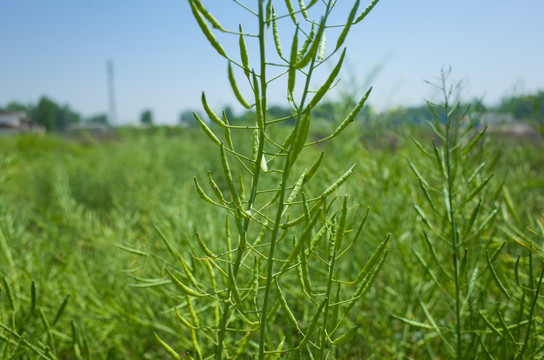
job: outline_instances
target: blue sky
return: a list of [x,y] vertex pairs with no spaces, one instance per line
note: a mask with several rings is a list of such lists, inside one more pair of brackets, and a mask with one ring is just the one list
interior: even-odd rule
[[[136,122],[142,109],[152,109],[157,123],[175,123],[182,110],[200,110],[200,92],[205,91],[210,104],[217,109],[236,102],[227,82],[226,61],[210,47],[193,18],[186,0],[1,0],[0,42],[0,106],[12,101],[34,103],[44,94],[61,104],[67,104],[85,116],[107,112],[109,108],[107,87],[106,64],[110,59],[114,63],[118,119],[120,123]],[[358,96],[372,84],[374,90],[369,103],[378,109],[385,109],[392,106],[418,104],[434,96],[433,91],[424,81],[438,76],[442,67],[452,67],[452,79],[463,81],[465,98],[482,97],[487,104],[497,103],[504,96],[544,89],[544,0],[507,1],[503,0],[381,0],[369,16],[353,28],[346,43],[348,53],[337,91],[352,91]],[[254,28],[254,19],[231,0],[201,0],[223,25],[234,31],[241,22],[247,32]],[[353,1],[339,0],[330,21],[340,24],[347,16]],[[237,37],[219,36],[228,52],[237,57]],[[271,101],[281,104],[286,90],[270,88]],[[282,46],[288,53],[291,40],[287,32],[282,32]],[[274,0],[279,13],[283,7],[284,0]],[[258,0],[242,0],[253,9]],[[334,64],[322,68],[323,78]],[[370,1],[363,0],[361,9]]]

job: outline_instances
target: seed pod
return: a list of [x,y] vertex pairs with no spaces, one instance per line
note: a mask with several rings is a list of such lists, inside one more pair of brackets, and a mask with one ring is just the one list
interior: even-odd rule
[[310,338],[315,330],[324,307],[328,302],[328,298],[325,298],[321,303],[318,308],[312,319],[312,320],[307,329],[306,334],[297,347],[297,349],[301,349],[302,348],[309,342]]
[[208,172],[208,177],[209,183],[215,195],[221,202],[222,203],[226,205],[228,203],[224,197],[221,191],[213,179],[210,172]]
[[225,140],[226,143],[228,148],[234,151],[234,149],[230,131],[229,124],[227,117],[224,111],[223,112],[223,120],[225,124],[226,125],[224,130]]
[[230,84],[235,96],[241,105],[247,109],[251,109],[251,105],[244,99],[239,90],[236,84],[236,83],[230,62],[229,61],[228,68],[228,76]]
[[202,92],[201,100],[202,102],[203,107],[210,120],[216,124],[221,127],[225,127],[226,125],[220,117],[212,111],[210,107],[208,106],[204,92]]
[[37,299],[37,295],[36,286],[34,280],[32,280],[31,285],[30,294],[31,292],[31,297],[30,314],[33,314],[36,308]]
[[287,319],[290,324],[301,333],[303,332],[300,330],[296,319],[288,305],[286,300],[279,286],[277,279],[276,279],[275,283],[279,296],[280,304],[282,307],[287,316]]
[[283,59],[281,44],[279,36],[279,32],[277,22],[277,18],[276,13],[274,7],[272,7],[272,25],[274,42],[276,50],[281,59],[282,57]]
[[322,18],[318,31],[309,50],[303,58],[295,65],[297,69],[300,69],[305,67],[316,54],[320,43],[321,38],[324,32],[326,20],[326,16],[325,18]]
[[304,247],[310,236],[313,228],[316,222],[320,212],[316,212],[313,216],[311,220],[306,226],[298,239],[281,269],[281,271],[285,270],[293,260],[297,257]]
[[175,277],[171,271],[167,268],[165,268],[165,270],[167,274],[171,279],[174,284],[185,294],[190,296],[201,297],[205,295],[200,293],[199,293],[183,284],[180,280]]
[[309,47],[313,40],[313,38],[315,34],[315,25],[313,24],[310,32],[307,36],[301,48],[298,50],[297,55],[297,61],[300,61],[304,56]]
[[200,13],[211,23],[213,27],[221,31],[225,31],[225,30],[220,24],[204,7],[201,3],[200,0],[188,0],[193,3],[195,3],[194,4]]
[[168,354],[169,355],[174,359],[177,360],[182,360],[182,359],[178,353],[171,347],[158,336],[156,332],[154,332],[155,337],[159,343]]
[[324,152],[322,151],[319,158],[318,159],[306,173],[305,171],[304,181],[303,179],[303,184],[305,184],[313,177],[320,165],[323,158]]
[[499,287],[500,290],[509,298],[511,297],[505,287],[500,280],[490,260],[488,251],[486,249],[486,260],[491,273],[493,278]]
[[335,248],[336,246],[336,251],[340,251],[342,247],[346,229],[347,209],[348,211],[347,202],[347,197],[344,197],[341,208],[340,216],[338,220],[336,236],[336,241]]
[[291,52],[290,57],[288,75],[288,94],[292,95],[294,89],[296,77],[296,69],[295,64],[297,59],[298,51],[297,53],[298,43],[298,26],[295,32],[291,48]]
[[264,113],[267,109],[263,109],[261,100],[262,101],[259,88],[259,83],[256,75],[253,71],[253,86],[255,102],[256,110],[257,121],[257,125],[259,130],[264,131]]
[[243,26],[239,25],[239,33],[240,31],[239,39],[239,43],[240,53],[245,75],[249,78],[250,73],[249,60],[247,49],[245,43],[243,34],[242,27]]
[[324,32],[319,46],[317,59],[320,63],[325,58],[326,44],[326,35]]
[[196,113],[192,113],[197,121],[206,135],[207,135],[210,140],[217,145],[221,146],[221,142],[208,126],[202,121]]
[[288,204],[292,203],[296,198],[301,190],[305,175],[304,172],[299,178],[295,184],[294,183],[293,189],[290,194],[286,202]]
[[353,327],[350,329],[344,334],[340,336],[334,340],[332,342],[333,345],[338,347],[343,345],[348,341],[352,339],[356,334],[361,325],[356,325],[358,326]]
[[478,143],[485,133],[487,129],[487,125],[483,130],[478,133],[466,146],[461,152],[462,156],[466,154]]
[[299,5],[300,9],[301,12],[303,16],[306,21],[309,21],[309,18],[307,12],[306,7],[303,0],[298,0]]
[[305,114],[300,117],[300,124],[298,125],[298,129],[296,133],[290,150],[289,151],[288,158],[291,165],[294,164],[298,156],[302,150],[306,141],[311,121],[311,112],[309,109]]
[[70,295],[66,295],[66,296],[60,306],[51,325],[53,327],[58,321],[62,316],[67,304],[70,297]]
[[354,168],[355,168],[356,164],[354,164],[347,171],[330,186],[319,196],[322,198],[324,198],[330,194],[334,191],[346,181],[352,173]]
[[214,49],[223,57],[228,58],[227,54],[219,42],[218,42],[206,23],[201,12],[199,10],[195,4],[195,0],[191,0],[190,4],[193,14],[202,31]]
[[196,189],[197,192],[201,198],[207,202],[208,202],[213,205],[220,205],[211,199],[203,190],[198,183],[198,182],[195,176],[194,178],[194,182]]
[[353,24],[356,24],[363,20],[378,2],[380,0],[373,0],[367,7],[358,17]]
[[293,6],[290,0],[285,0],[286,6],[290,16],[294,24],[297,25],[297,23]]
[[309,294],[311,295],[312,293],[312,288],[309,273],[307,260],[306,251],[301,251],[299,256],[301,264],[300,265],[301,272],[304,286],[304,290]]
[[15,309],[15,303],[13,293],[9,284],[7,281],[6,277],[4,275],[3,279],[3,283],[8,301],[9,306],[12,311],[16,310]]
[[314,108],[319,102],[330,88],[340,70],[345,56],[346,50],[344,49],[338,62],[323,85],[319,88],[310,102],[309,107]]
[[360,0],[357,0],[351,10],[346,23],[342,32],[338,38],[336,45],[335,50],[338,50],[343,43],[350,29],[356,14],[358,7],[360,3]]
[[215,258],[217,257],[204,243],[197,232],[195,234],[198,244],[203,252],[209,257],[211,258]]
[[370,88],[360,100],[358,103],[347,117],[338,127],[330,137],[332,138],[336,136],[342,132],[350,123],[354,121],[355,118],[360,111],[363,107],[369,95],[372,90],[372,88]]
[[228,162],[224,148],[224,147],[221,143],[221,156],[222,164],[224,175],[232,197],[236,207],[242,211],[242,204],[239,196],[236,190]]

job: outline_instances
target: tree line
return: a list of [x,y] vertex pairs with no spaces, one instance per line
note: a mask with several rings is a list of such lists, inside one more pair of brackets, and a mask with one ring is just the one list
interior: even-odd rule
[[[17,102],[12,102],[0,107],[0,111],[15,112],[25,112],[31,125],[43,126],[48,131],[61,131],[67,129],[72,125],[82,123],[112,125],[108,115],[104,113],[84,117],[74,110],[67,104],[61,105],[46,96],[42,96],[37,103],[27,105]],[[485,106],[481,100],[475,100],[471,102],[472,110],[481,113],[490,113],[505,114],[518,121],[529,123],[534,126],[540,131],[544,131],[544,89],[533,94],[517,95],[503,98],[498,105],[491,107]],[[404,123],[421,123],[433,116],[427,105],[408,107],[401,107],[376,114],[371,107],[367,107],[358,117],[366,120],[375,119],[381,123],[392,125]],[[353,107],[353,100],[350,96],[346,96],[341,99],[334,101],[325,102],[313,111],[313,119],[327,121],[332,115]],[[238,115],[234,113],[231,107],[227,106],[224,110],[225,115],[231,123],[244,123],[252,120],[254,112],[250,110]],[[288,119],[291,114],[291,109],[271,105],[268,110],[271,117],[276,118],[287,118],[286,122],[293,121]],[[182,110],[178,119],[179,123],[188,126],[197,125],[191,110]],[[154,117],[151,109],[145,109],[140,114],[139,122],[143,125],[149,126],[154,124]]]

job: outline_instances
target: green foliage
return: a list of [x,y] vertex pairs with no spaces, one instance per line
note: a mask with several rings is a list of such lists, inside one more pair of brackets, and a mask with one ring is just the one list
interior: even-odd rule
[[144,125],[152,125],[153,123],[153,114],[151,110],[145,110],[141,113],[140,118],[140,123]]

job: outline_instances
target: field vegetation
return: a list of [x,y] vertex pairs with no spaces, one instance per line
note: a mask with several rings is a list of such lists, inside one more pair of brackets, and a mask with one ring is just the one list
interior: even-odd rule
[[[529,359],[544,355],[542,283],[544,276],[542,241],[544,235],[542,142],[538,136],[530,140],[487,129],[482,108],[459,103],[459,90],[444,70],[432,84],[442,96],[436,103],[429,102],[419,121],[402,121],[402,114],[378,115],[364,107],[372,89],[363,89],[360,94],[325,103],[321,100],[333,88],[345,55],[342,45],[351,28],[366,17],[378,0],[361,9],[357,0],[342,26],[329,26],[326,19],[336,3],[312,1],[294,10],[287,0],[287,13],[278,15],[271,1],[259,1],[252,14],[257,25],[250,32],[225,30],[198,0],[188,1],[208,42],[228,64],[228,80],[247,113],[239,118],[210,109],[204,92],[201,97],[205,116],[194,115],[196,127],[118,128],[104,139],[82,134],[73,139],[52,135],[24,135],[0,138],[0,254],[2,282],[0,289],[0,353],[3,359],[36,359],[228,359],[355,359],[374,358]],[[289,112],[268,106],[267,88],[275,85],[285,87]],[[240,53],[227,54],[210,28],[234,37]],[[328,60],[335,64],[323,83],[315,88],[313,76]],[[280,45],[288,39],[276,29],[280,26],[293,30],[287,50]],[[248,56],[246,41],[254,41],[260,53],[254,59]],[[235,79],[246,81],[252,91],[242,94]],[[327,46],[324,33],[341,29]],[[538,127],[539,109],[530,125]],[[315,9],[323,12],[313,20]]]

